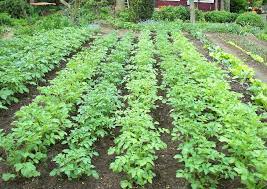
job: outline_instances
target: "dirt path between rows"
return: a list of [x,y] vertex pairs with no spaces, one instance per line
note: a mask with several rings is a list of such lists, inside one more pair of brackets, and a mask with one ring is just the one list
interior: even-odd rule
[[[189,184],[185,179],[180,178],[176,178],[176,171],[183,168],[183,164],[179,163],[174,157],[178,152],[177,148],[180,143],[173,141],[170,133],[161,134],[161,140],[167,144],[167,148],[163,150],[158,151],[157,154],[158,158],[155,162],[155,170],[156,176],[153,181],[153,184],[148,187],[148,189],[187,189]],[[158,127],[161,128],[167,129],[171,132],[174,127],[172,123],[172,119],[170,115],[171,111],[171,107],[167,104],[162,102],[162,100],[157,100],[156,103],[157,108],[153,112],[152,110],[152,115],[153,119],[159,123]],[[162,85],[163,76],[159,65],[161,61],[157,60],[158,64],[156,66],[157,78],[158,86]],[[158,96],[163,97],[166,101],[166,89],[158,89]]]
[[264,65],[259,63],[254,60],[248,55],[244,53],[240,50],[236,48],[235,48],[228,44],[215,33],[206,33],[206,34],[210,41],[222,48],[225,52],[230,54],[234,55],[243,61],[250,67],[254,69],[255,73],[255,78],[256,78],[266,83],[267,83],[267,66]]

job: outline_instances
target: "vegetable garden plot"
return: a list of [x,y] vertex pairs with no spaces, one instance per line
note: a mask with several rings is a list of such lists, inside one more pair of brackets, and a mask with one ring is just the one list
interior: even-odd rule
[[[174,32],[170,35],[163,27],[152,37],[152,32],[145,30],[139,33],[138,44],[134,44],[133,34],[128,34],[120,39],[114,34],[95,40],[91,49],[84,50],[68,63],[66,69],[59,72],[58,77],[53,80],[51,86],[40,88],[41,94],[29,106],[23,107],[17,114],[11,134],[0,133],[1,165],[4,169],[3,180],[13,179],[19,183],[24,183],[26,188],[36,188],[38,182],[44,188],[113,188],[119,188],[119,181],[122,188],[148,188],[159,189],[171,187],[184,188],[187,183],[191,184],[192,188],[217,188],[225,180],[241,180],[243,186],[239,181],[237,187],[242,186],[249,188],[263,188],[266,181],[266,170],[267,150],[264,142],[266,135],[266,125],[260,121],[261,117],[254,113],[257,107],[241,103],[238,94],[231,92],[223,71],[216,67],[218,65],[208,63],[182,35]],[[154,168],[158,165],[157,156],[162,150],[170,148],[160,137],[164,134],[173,137],[173,144],[178,147],[177,154],[171,162],[179,164],[176,176],[183,178],[185,185],[169,185]],[[159,110],[156,101],[166,101],[158,93],[160,88],[167,90],[167,102],[172,108],[173,128],[170,135],[157,121],[153,114],[154,109]],[[19,179],[13,177],[36,177],[40,175],[38,167],[47,158],[51,147],[62,142],[64,149],[52,154],[53,167],[48,167],[45,173],[50,172],[50,177],[42,176],[33,180]],[[157,77],[158,72],[163,73],[163,86],[158,86]],[[101,167],[105,166],[109,173],[102,173],[95,162],[100,160]],[[99,143],[105,143],[105,150],[110,145],[110,149],[104,152],[99,150]],[[122,94],[120,90],[124,83],[126,92]],[[110,141],[114,138],[113,131],[120,131],[115,135],[114,144]],[[6,182],[5,186],[14,186],[12,182]],[[107,135],[109,144],[104,142]],[[168,166],[175,166],[165,161]],[[156,180],[162,182],[156,184]],[[160,61],[156,62],[157,57]]]
[[267,109],[267,84],[257,79],[255,79],[255,73],[253,69],[248,66],[242,61],[236,57],[230,54],[226,53],[220,48],[211,43],[203,33],[199,31],[191,30],[191,34],[202,42],[205,46],[208,51],[210,56],[217,60],[217,63],[221,64],[227,68],[235,78],[237,78],[241,83],[244,82],[248,82],[250,87],[248,89],[253,95],[252,100],[263,109]]
[[266,180],[267,152],[263,138],[265,137],[263,134],[266,129],[266,125],[260,122],[260,118],[255,112],[255,108],[241,103],[238,99],[236,94],[229,91],[229,86],[223,78],[223,73],[214,65],[210,64],[204,60],[192,45],[179,33],[173,34],[174,44],[172,44],[166,40],[167,33],[159,33],[158,41],[158,45],[164,60],[162,64],[166,84],[170,87],[168,95],[169,101],[173,108],[172,116],[174,120],[175,127],[172,132],[173,138],[183,142],[179,145],[180,153],[175,156],[178,161],[184,163],[184,168],[177,171],[177,177],[181,177],[187,179],[191,184],[192,188],[216,188],[221,179],[231,179],[240,178],[242,183],[248,188],[264,188]]
[[137,52],[133,60],[133,70],[130,74],[126,86],[130,94],[126,96],[128,107],[122,113],[117,122],[121,127],[120,134],[115,140],[115,146],[109,149],[108,154],[116,154],[116,160],[110,164],[110,167],[113,171],[118,173],[123,172],[127,175],[126,179],[121,181],[121,188],[131,188],[136,184],[142,186],[148,183],[152,183],[152,180],[155,175],[153,171],[154,167],[154,162],[157,157],[154,151],[166,148],[166,144],[161,141],[160,136],[160,131],[155,127],[153,119],[149,114],[150,110],[154,107],[154,104],[157,99],[157,83],[155,73],[152,65],[156,62],[153,58],[153,45],[149,31],[145,31],[140,34]]
[[98,155],[93,146],[97,140],[98,140],[109,134],[110,130],[115,127],[115,113],[122,105],[119,98],[119,92],[116,86],[120,84],[125,71],[124,72],[123,64],[128,57],[132,48],[131,42],[134,40],[132,34],[128,34],[120,41],[104,63],[99,66],[99,75],[100,73],[99,81],[93,88],[89,88],[89,93],[83,97],[82,106],[78,109],[79,114],[73,118],[73,129],[65,141],[69,148],[64,150],[53,159],[57,163],[58,167],[51,172],[51,175],[58,175],[62,173],[66,174],[70,178],[77,178],[83,175],[92,176],[96,178],[100,178],[92,162],[92,158]]
[[27,85],[31,84],[36,85],[43,78],[45,74],[59,65],[60,61],[74,50],[78,48],[93,34],[94,30],[70,28],[66,28],[61,30],[54,30],[35,36],[24,39],[19,38],[1,44],[0,57],[0,66],[1,64],[0,73],[0,109],[6,108],[6,106],[19,100],[14,96],[19,93],[24,93],[29,91]]
[[[68,63],[67,68],[61,71],[57,77],[51,82],[51,86],[40,88],[41,95],[37,96],[35,100],[28,106],[24,107],[16,113],[16,120],[11,133],[7,135],[1,134],[0,146],[4,153],[4,163],[13,167],[11,172],[17,172],[17,174],[27,178],[40,175],[35,166],[37,164],[46,157],[47,148],[65,137],[66,133],[65,130],[71,126],[69,115],[74,110],[74,106],[80,101],[81,96],[86,90],[88,85],[89,85],[93,82],[90,78],[94,75],[98,65],[105,56],[109,48],[116,44],[117,38],[114,34],[112,34],[102,39],[100,38],[95,41],[93,47],[80,53],[72,60]],[[15,174],[5,173],[2,179],[7,180],[16,176]]]

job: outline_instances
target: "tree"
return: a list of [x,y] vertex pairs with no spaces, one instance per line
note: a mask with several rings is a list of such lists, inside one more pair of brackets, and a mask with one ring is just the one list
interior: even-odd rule
[[231,1],[229,0],[225,0],[225,4],[224,7],[226,11],[230,11],[230,5]]
[[195,23],[195,9],[194,0],[190,0],[189,3],[190,1],[190,21],[191,23]]

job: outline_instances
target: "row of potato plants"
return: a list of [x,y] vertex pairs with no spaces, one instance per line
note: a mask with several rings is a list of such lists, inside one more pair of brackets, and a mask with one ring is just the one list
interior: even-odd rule
[[152,180],[155,175],[153,171],[154,166],[154,162],[157,158],[155,151],[166,148],[166,144],[160,139],[160,133],[164,131],[156,128],[156,124],[150,114],[150,112],[155,106],[155,102],[158,98],[157,93],[158,88],[157,85],[156,74],[153,66],[155,62],[154,55],[154,46],[151,37],[151,33],[148,31],[142,31],[139,36],[139,40],[135,54],[131,60],[131,64],[126,86],[128,92],[125,98],[127,106],[124,110],[119,113],[117,124],[121,126],[120,135],[114,139],[115,146],[109,149],[108,154],[115,154],[116,156],[114,161],[110,164],[110,168],[115,172],[118,173],[122,172],[126,174],[126,179],[121,181],[121,188],[131,188],[136,184],[142,186],[148,183],[152,183]]
[[[92,35],[94,30],[73,28],[66,28],[64,29],[54,30],[42,33],[44,34],[32,37],[28,37],[25,39],[18,39],[12,40],[6,44],[0,45],[3,46],[0,55],[0,66],[1,64],[0,73],[0,109],[6,109],[6,106],[19,100],[15,96],[15,94],[29,92],[28,86],[29,84],[36,85],[43,80],[45,74],[60,64],[60,60],[62,60],[73,51],[78,48]],[[22,44],[20,47],[20,40]]]
[[162,56],[162,60],[161,67],[164,73],[164,85],[169,88],[167,93],[168,101],[173,108],[171,115],[173,119],[174,128],[172,132],[173,139],[181,142],[178,147],[179,153],[174,157],[185,166],[177,171],[176,177],[187,179],[191,184],[191,188],[216,188],[222,179],[240,179],[242,184],[249,188],[262,188],[266,187],[267,175],[267,150],[265,145],[266,133],[266,125],[260,121],[261,117],[256,114],[254,106],[241,103],[239,99],[239,95],[231,91],[229,85],[224,79],[224,72],[217,67],[216,64],[211,64],[199,54],[193,45],[180,33],[172,33],[173,43],[169,42],[167,32],[158,32],[157,44]]
[[96,73],[96,68],[106,56],[108,49],[117,43],[117,37],[114,33],[109,35],[95,40],[90,49],[86,49],[78,54],[75,58],[71,59],[66,68],[58,73],[58,76],[52,81],[50,86],[39,88],[40,93],[30,105],[22,107],[16,114],[16,119],[13,124],[14,126],[9,134],[4,135],[3,130],[0,134],[0,150],[3,152],[2,163],[8,165],[12,173],[4,173],[1,177],[5,180],[11,179],[18,175],[29,178],[41,175],[40,174],[35,167],[39,162],[47,157],[47,151],[49,147],[66,136],[65,130],[71,126],[71,122],[69,118],[71,112],[75,111],[75,105],[79,103],[82,95],[93,82],[93,78]]
[[198,39],[204,44],[206,49],[209,51],[209,55],[218,61],[216,62],[223,65],[227,67],[229,71],[233,74],[234,77],[238,79],[242,82],[249,82],[250,86],[248,90],[252,92],[253,96],[252,100],[254,100],[257,104],[261,106],[265,109],[267,109],[267,84],[257,79],[255,79],[255,74],[254,70],[245,64],[244,62],[233,55],[225,52],[219,47],[215,45],[201,32],[197,30],[191,30],[191,34]]
[[67,175],[69,179],[73,179],[78,178],[84,175],[88,176],[92,176],[97,179],[99,176],[92,162],[92,158],[99,155],[94,148],[94,144],[101,138],[107,135],[115,126],[115,113],[120,109],[122,104],[120,100],[119,90],[117,88],[121,83],[125,73],[124,64],[127,60],[133,47],[132,43],[133,41],[133,37],[132,33],[129,33],[120,40],[115,48],[104,62],[99,67],[99,81],[95,86],[88,89],[90,92],[83,96],[80,108],[79,108],[77,116],[73,117],[72,126],[72,130],[67,138],[63,143],[69,146],[52,160],[56,162],[57,166],[50,174],[52,176],[63,174]]

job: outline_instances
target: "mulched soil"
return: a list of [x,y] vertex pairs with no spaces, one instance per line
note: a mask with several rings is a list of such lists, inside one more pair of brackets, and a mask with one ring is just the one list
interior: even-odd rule
[[255,73],[255,78],[267,83],[267,66],[263,64],[261,64],[251,58],[251,57],[240,50],[228,44],[221,38],[215,33],[206,33],[207,37],[215,44],[222,48],[225,52],[232,54],[239,58],[250,67],[254,69]]
[[[165,133],[161,135],[161,140],[167,144],[167,149],[163,150],[157,152],[158,159],[155,162],[155,170],[156,176],[153,181],[153,184],[146,188],[153,189],[184,189],[189,188],[188,183],[185,179],[176,178],[176,171],[184,166],[176,160],[174,156],[179,153],[177,149],[179,143],[171,139],[171,135],[169,133]],[[173,128],[172,119],[170,115],[171,107],[167,104],[163,103],[161,100],[157,100],[156,103],[157,109],[153,110],[151,114],[155,121],[159,123],[158,127],[167,129],[171,132]],[[159,68],[160,60],[158,56],[156,59],[158,63],[156,66],[158,86],[161,86],[163,77],[161,71],[160,66]],[[158,96],[162,96],[166,100],[166,90],[158,89]]]
[[62,59],[57,67],[49,72],[45,74],[44,80],[46,81],[42,82],[39,82],[38,85],[28,85],[29,93],[19,94],[15,96],[19,99],[19,103],[13,103],[12,105],[8,106],[8,110],[0,110],[0,129],[2,129],[6,132],[10,132],[11,128],[11,124],[14,120],[15,113],[23,106],[27,106],[28,105],[33,101],[35,97],[39,95],[38,87],[47,86],[50,84],[49,80],[53,80],[57,75],[58,74],[56,73],[65,68],[67,64],[69,59],[70,59],[74,56],[80,51],[81,51],[82,47],[89,47],[92,41],[92,39],[90,39],[84,43],[81,48],[80,48],[66,56]]

